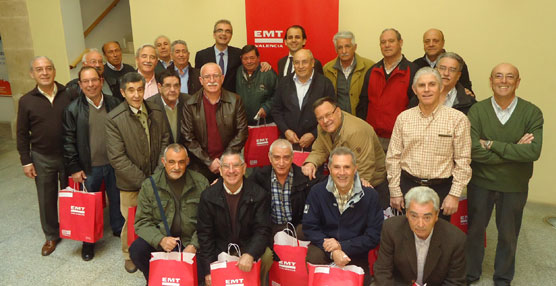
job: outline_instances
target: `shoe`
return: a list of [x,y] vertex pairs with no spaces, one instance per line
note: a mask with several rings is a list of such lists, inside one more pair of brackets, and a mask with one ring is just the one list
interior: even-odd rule
[[51,254],[56,249],[56,245],[60,242],[60,239],[55,239],[57,240],[46,240],[46,241],[42,247],[42,251],[41,252],[42,256],[47,256]]
[[470,285],[474,284],[474,283],[479,281],[480,278],[472,279],[467,278],[466,281],[466,285]]
[[137,271],[137,269],[133,262],[130,260],[125,260],[124,266],[125,270],[129,273],[133,273]]
[[93,259],[94,257],[94,250],[95,244],[93,243],[88,243],[84,242],[82,248],[81,256],[84,261],[89,261]]
[[113,236],[118,237],[122,236],[121,235],[121,230],[119,231],[113,231]]

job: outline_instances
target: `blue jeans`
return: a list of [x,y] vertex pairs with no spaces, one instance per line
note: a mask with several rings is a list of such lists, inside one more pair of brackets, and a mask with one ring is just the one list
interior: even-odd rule
[[89,192],[97,192],[99,191],[103,181],[104,181],[109,203],[109,209],[110,223],[113,233],[119,233],[122,231],[122,227],[124,223],[124,219],[120,211],[120,195],[116,185],[116,181],[114,169],[109,165],[92,167],[91,172],[87,174],[87,178],[85,181],[85,186]]

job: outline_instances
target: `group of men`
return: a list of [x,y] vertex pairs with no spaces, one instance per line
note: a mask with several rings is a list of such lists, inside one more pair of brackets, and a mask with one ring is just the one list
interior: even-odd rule
[[[267,62],[261,62],[258,48],[249,44],[240,49],[228,45],[234,32],[228,20],[218,20],[214,26],[215,45],[196,53],[195,67],[191,66],[186,42],[161,36],[136,50],[137,70],[123,63],[120,45],[111,41],[101,47],[107,63],[95,48],[84,55],[78,78],[63,86],[55,81],[55,65],[46,57],[37,57],[31,62],[30,73],[38,85],[20,100],[18,115],[18,148],[25,175],[36,180],[41,222],[46,241],[41,251],[44,256],[51,254],[60,240],[58,231],[57,192],[67,186],[67,176],[96,193],[104,181],[109,201],[112,234],[121,237],[125,268],[129,273],[140,269],[148,280],[150,252],[171,251],[181,246],[185,252],[198,253],[200,281],[211,286],[210,265],[229,243],[239,244],[242,254],[237,266],[244,271],[250,271],[255,260],[262,259],[261,278],[265,282],[272,260],[272,236],[292,223],[310,243],[306,261],[317,264],[358,265],[364,268],[366,286],[370,281],[367,253],[381,243],[374,276],[379,285],[397,283],[439,284],[450,282],[459,285],[479,280],[482,268],[484,233],[495,204],[499,236],[493,281],[498,285],[509,285],[514,275],[516,246],[533,163],[541,155],[543,118],[540,109],[515,95],[520,81],[518,69],[509,63],[496,65],[489,76],[494,97],[476,103],[465,61],[458,55],[444,50],[444,34],[433,28],[423,35],[425,55],[411,63],[402,53],[403,39],[397,29],[385,29],[379,37],[383,59],[376,63],[357,54],[354,33],[341,31],[332,38],[338,56],[323,66],[305,46],[308,34],[299,24],[288,28],[283,39],[290,53],[278,61],[276,74]],[[247,125],[256,125],[261,118],[276,123],[282,138],[273,142],[268,155],[271,165],[255,169],[245,178],[246,166],[241,153],[248,136]],[[467,236],[447,222],[458,209],[459,200],[466,187],[469,207],[469,231]],[[294,150],[311,151],[301,167],[293,164]],[[133,223],[139,238],[128,248],[126,225]],[[384,221],[382,211],[389,206],[406,214]],[[94,258],[94,244],[83,243],[82,258],[87,261]],[[127,221],[128,209],[137,206],[136,221]],[[330,173],[327,179],[322,174],[325,162]]]

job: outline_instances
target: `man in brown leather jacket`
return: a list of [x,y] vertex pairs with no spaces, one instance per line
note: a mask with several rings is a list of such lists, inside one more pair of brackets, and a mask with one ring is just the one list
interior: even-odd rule
[[218,177],[220,165],[219,157],[226,151],[240,152],[244,145],[248,135],[247,122],[244,106],[239,95],[222,89],[224,77],[218,64],[212,63],[206,63],[201,69],[200,81],[203,88],[188,98],[183,107],[183,120],[181,126],[181,131],[184,142],[179,142],[184,144],[192,156],[191,168],[200,172],[211,182]]
[[132,274],[137,269],[129,257],[127,241],[128,208],[137,206],[137,197],[143,181],[153,174],[160,161],[160,157],[164,149],[168,145],[170,138],[169,129],[165,113],[156,103],[144,101],[143,97],[145,89],[145,78],[137,72],[130,72],[121,77],[120,88],[125,101],[109,112],[106,127],[107,152],[110,163],[115,170],[117,187],[120,191],[120,208],[125,220],[121,233],[122,249],[125,261],[125,269]]

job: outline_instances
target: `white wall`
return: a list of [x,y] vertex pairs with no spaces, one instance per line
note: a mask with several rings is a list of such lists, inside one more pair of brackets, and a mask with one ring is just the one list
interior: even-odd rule
[[[131,24],[131,19],[129,5],[129,0],[121,0],[85,39],[85,46],[88,48],[96,48],[100,50],[105,42],[114,40],[119,41],[123,49],[124,39],[132,40]],[[113,0],[80,0],[81,4],[81,10],[83,30],[87,29],[106,8],[111,4]]]
[[83,33],[83,27],[81,17],[81,9],[79,1],[69,0],[60,0],[60,7],[61,11],[64,34],[66,41],[65,41],[67,53],[67,57],[70,64],[77,58],[78,58],[85,49],[85,45]]

